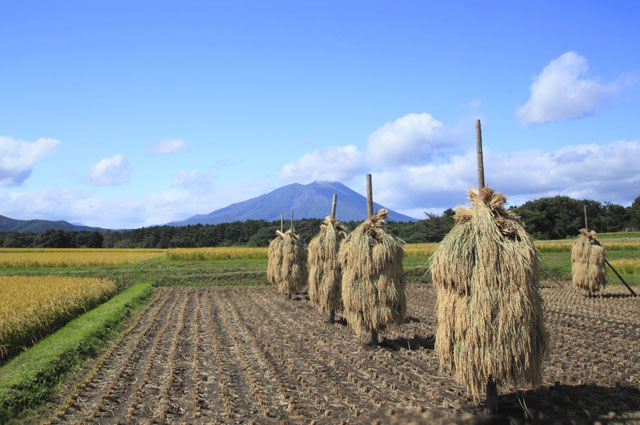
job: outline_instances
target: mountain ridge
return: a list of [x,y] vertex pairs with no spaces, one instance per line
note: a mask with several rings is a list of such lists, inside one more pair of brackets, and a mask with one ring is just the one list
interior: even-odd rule
[[39,233],[45,230],[54,228],[69,231],[91,231],[106,232],[106,229],[81,225],[76,225],[63,220],[59,220],[55,221],[51,220],[34,219],[26,220],[15,219],[1,215],[0,216],[0,232],[4,232]]
[[[184,220],[169,222],[168,225],[177,226],[200,224],[217,224],[236,221],[255,220],[275,221],[279,219],[282,212],[288,218],[289,212],[294,209],[294,219],[313,218],[323,218],[330,214],[333,193],[337,194],[338,198],[336,217],[342,221],[363,221],[367,216],[366,198],[343,184],[339,182],[315,181],[306,185],[294,183],[281,187],[262,195],[244,201],[231,204],[225,207],[206,214],[195,215]],[[388,211],[388,221],[417,221],[417,219],[401,214],[374,202],[374,211],[385,207]]]

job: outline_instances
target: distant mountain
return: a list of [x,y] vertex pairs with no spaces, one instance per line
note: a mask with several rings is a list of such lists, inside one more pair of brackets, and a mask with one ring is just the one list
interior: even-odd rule
[[[172,222],[168,225],[180,226],[198,224],[215,224],[238,221],[242,221],[250,219],[272,221],[280,219],[280,214],[284,213],[286,219],[290,217],[290,212],[293,207],[295,219],[310,218],[323,218],[330,214],[333,193],[337,193],[338,199],[336,217],[342,221],[363,221],[367,215],[366,198],[339,182],[329,182],[319,181],[304,185],[295,183],[282,187],[263,195],[242,202],[236,203],[204,215],[196,215],[185,220]],[[392,221],[417,221],[414,218],[389,210],[388,219]],[[374,202],[374,211],[385,207]]]
[[0,232],[28,232],[39,233],[45,230],[52,228],[60,229],[68,231],[93,231],[104,232],[108,229],[105,229],[80,225],[75,225],[63,220],[57,221],[40,220],[36,219],[30,220],[19,220],[0,215]]

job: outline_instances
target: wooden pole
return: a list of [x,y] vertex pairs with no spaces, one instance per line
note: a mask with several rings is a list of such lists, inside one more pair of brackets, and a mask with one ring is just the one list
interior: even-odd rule
[[367,174],[366,178],[367,190],[367,206],[368,218],[371,218],[373,215],[373,206],[372,185],[372,178],[371,174]]
[[291,228],[290,226],[292,233],[294,229],[293,225],[294,219],[294,210],[292,207],[291,212]]
[[337,194],[334,193],[333,196],[331,212],[331,218],[334,219],[335,219],[336,214],[337,200]]
[[549,272],[544,269],[545,268],[540,267],[539,270],[540,270],[551,280],[559,286],[562,287],[563,285],[558,282]]
[[584,209],[584,213],[585,225],[585,229],[588,230],[588,224],[587,215],[587,211],[586,204],[583,205]]
[[281,211],[281,223],[280,230],[282,234],[284,232],[283,228],[284,224],[283,223],[283,214]]
[[482,143],[481,124],[479,119],[476,122],[477,147],[477,162],[478,182],[478,186],[481,190],[485,185],[484,173],[483,160]]
[[626,282],[622,277],[608,261],[608,260],[605,259],[605,262],[617,276],[627,288],[631,293],[633,296],[637,296],[637,295],[633,290]]

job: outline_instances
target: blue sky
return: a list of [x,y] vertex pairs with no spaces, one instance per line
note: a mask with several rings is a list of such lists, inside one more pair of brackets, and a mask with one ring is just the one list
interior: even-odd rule
[[339,180],[363,194],[365,173],[373,172],[375,201],[417,218],[465,202],[466,189],[475,185],[475,119],[482,119],[487,184],[507,194],[511,204],[559,194],[629,205],[640,193],[640,5],[636,2],[510,2],[506,1],[398,2],[193,2],[131,1],[53,2],[3,1],[0,10],[0,214],[19,219],[57,219],[112,228],[149,226],[211,211],[293,182],[308,183],[314,180]]

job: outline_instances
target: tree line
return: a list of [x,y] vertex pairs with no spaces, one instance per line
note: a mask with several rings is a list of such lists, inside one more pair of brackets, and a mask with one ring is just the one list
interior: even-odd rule
[[[107,231],[103,233],[84,231],[68,231],[57,229],[49,229],[39,233],[0,232],[0,246],[7,248],[36,247],[153,248],[240,246],[267,246],[280,226],[280,221],[248,220],[243,222],[224,223],[215,225],[167,226],[157,226],[121,231]],[[584,205],[587,209],[589,228],[601,232],[623,231],[627,229],[640,229],[640,195],[629,207],[589,200],[577,200],[564,196],[556,196],[527,202],[523,205],[511,208],[522,220],[528,232],[537,240],[573,238],[584,225]],[[440,242],[454,224],[455,210],[447,209],[441,215],[425,213],[425,218],[414,222],[387,222],[387,231],[409,243]],[[318,232],[322,219],[302,219],[293,221],[296,231],[307,244]],[[344,224],[351,230],[361,223],[352,221]]]

